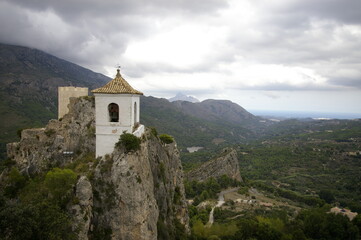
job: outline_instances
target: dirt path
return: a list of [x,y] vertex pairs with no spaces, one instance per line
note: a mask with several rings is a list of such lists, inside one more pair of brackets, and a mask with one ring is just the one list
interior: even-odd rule
[[209,227],[213,224],[214,220],[214,209],[221,206],[225,203],[224,198],[224,194],[237,191],[240,188],[236,187],[238,188],[235,188],[224,190],[219,193],[218,201],[217,203],[212,209],[209,216],[209,220],[206,226],[210,226]]

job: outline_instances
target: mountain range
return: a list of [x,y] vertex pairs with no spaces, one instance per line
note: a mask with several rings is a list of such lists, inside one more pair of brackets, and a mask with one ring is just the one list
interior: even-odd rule
[[177,95],[176,96],[169,99],[167,99],[171,102],[178,101],[186,101],[196,103],[194,102],[198,102],[200,101],[196,98],[191,96],[188,96],[182,93],[177,93]]
[[[57,86],[79,86],[91,89],[104,85],[110,78],[40,51],[23,47],[0,44],[0,159],[5,159],[5,143],[17,140],[17,128],[47,127],[43,129],[23,130],[21,142],[9,145],[10,161],[1,161],[1,189],[0,233],[10,239],[12,235],[22,239],[30,238],[40,233],[36,239],[48,239],[47,234],[74,234],[70,229],[77,229],[81,239],[106,239],[132,234],[131,239],[158,234],[158,239],[186,239],[186,230],[192,226],[192,235],[201,239],[237,239],[241,236],[254,239],[359,239],[360,226],[360,215],[351,221],[339,215],[329,214],[330,204],[340,206],[341,215],[346,207],[361,214],[361,137],[361,120],[337,120],[290,119],[274,122],[253,115],[240,106],[228,100],[206,100],[194,103],[181,100],[172,101],[148,96],[141,96],[141,123],[149,127],[156,127],[146,131],[139,150],[128,152],[124,143],[119,142],[113,156],[95,160],[93,156],[95,140],[92,115],[94,111],[93,98],[79,98],[74,101],[70,112],[61,120],[48,121],[57,117]],[[225,202],[221,207],[212,208],[203,203],[216,203],[211,198],[232,184],[224,173],[225,169],[240,180],[239,190],[220,194]],[[162,132],[174,136],[177,143],[165,144],[159,136]],[[203,178],[183,184],[184,171]],[[187,147],[204,147],[199,152],[187,153]],[[73,157],[64,156],[65,150],[73,148]],[[25,231],[13,222],[27,222]],[[233,147],[221,150],[216,158],[213,153],[224,146]],[[215,224],[208,226],[211,211]],[[192,205],[186,205],[185,198],[194,200]],[[219,179],[213,178],[217,171],[223,174]],[[26,172],[31,178],[23,177],[20,172]]]
[[[22,128],[43,127],[50,119],[57,118],[57,87],[62,86],[71,86],[86,87],[93,89],[104,85],[110,78],[77,65],[35,49],[18,46],[0,44],[0,113],[1,117],[0,122],[0,158],[4,158],[6,143],[17,140],[17,131]],[[193,146],[200,146],[204,147],[218,145],[222,143],[237,143],[254,138],[259,130],[266,125],[264,120],[251,114],[237,104],[224,100],[207,100],[195,103],[184,101],[169,102],[169,100],[143,96],[141,100],[141,122],[147,126],[156,127],[160,133],[167,133],[173,135],[182,149]]]
[[38,50],[24,47],[10,45],[0,44],[0,133],[0,152],[4,153],[6,143],[17,139],[16,133],[18,129],[30,127],[39,127],[44,125],[49,120],[57,117],[57,90],[58,86],[83,86],[91,88],[95,88],[100,86],[107,82],[109,78],[101,74],[93,72],[87,69]]

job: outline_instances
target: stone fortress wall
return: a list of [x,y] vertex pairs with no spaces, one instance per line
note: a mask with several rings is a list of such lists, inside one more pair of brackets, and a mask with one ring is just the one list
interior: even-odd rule
[[88,88],[80,87],[71,87],[67,86],[69,87],[58,87],[58,119],[63,118],[64,115],[69,112],[68,106],[71,97],[75,97],[88,96]]

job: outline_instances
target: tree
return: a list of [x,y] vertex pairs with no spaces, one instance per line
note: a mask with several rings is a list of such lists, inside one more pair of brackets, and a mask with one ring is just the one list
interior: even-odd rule
[[347,217],[340,214],[334,214],[325,212],[324,209],[311,209],[309,210],[304,210],[298,215],[296,219],[303,221],[303,231],[307,238],[316,239],[358,239],[358,230],[356,226],[352,224]]
[[72,229],[70,217],[57,206],[49,202],[44,201],[39,203],[26,205],[20,204],[9,204],[1,207],[0,212],[0,239],[28,240],[43,239],[55,240],[66,239],[76,239],[76,236]]
[[319,197],[325,201],[327,203],[332,203],[335,199],[331,191],[327,190],[321,190],[319,194]]
[[199,237],[204,238],[205,236],[205,231],[204,226],[202,222],[203,221],[197,220],[193,225],[192,231],[194,235]]
[[15,197],[19,190],[25,186],[26,182],[26,178],[19,172],[17,168],[13,167],[12,168],[9,173],[7,183],[7,185],[5,189],[5,195],[12,198]]
[[77,176],[72,170],[68,169],[64,169],[54,168],[53,170],[49,171],[46,175],[44,183],[48,191],[50,196],[49,197],[52,201],[57,203],[61,206],[64,206],[69,199],[69,197],[71,193],[72,188],[76,182],[77,178]]
[[354,225],[358,228],[360,236],[361,234],[361,214],[358,214],[352,221],[353,225]]

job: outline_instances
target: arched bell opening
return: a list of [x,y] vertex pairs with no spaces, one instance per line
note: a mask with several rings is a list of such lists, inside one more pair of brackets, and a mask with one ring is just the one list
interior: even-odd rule
[[109,121],[112,122],[119,122],[119,107],[118,105],[114,103],[110,103],[108,106],[109,117]]

